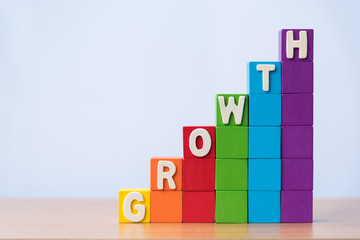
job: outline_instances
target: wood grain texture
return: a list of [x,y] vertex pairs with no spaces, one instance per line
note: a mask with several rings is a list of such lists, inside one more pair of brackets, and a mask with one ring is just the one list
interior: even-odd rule
[[199,158],[195,159],[183,159],[183,190],[186,191],[211,191],[215,190],[215,159],[206,159]]
[[212,239],[290,239],[351,239],[360,238],[360,199],[340,199],[336,200],[324,199],[314,201],[314,223],[298,224],[224,224],[202,223],[155,223],[133,224],[118,224],[118,203],[116,199],[0,199],[0,239],[141,239],[145,238],[149,239],[162,238],[175,239],[186,238],[199,239],[203,238]]

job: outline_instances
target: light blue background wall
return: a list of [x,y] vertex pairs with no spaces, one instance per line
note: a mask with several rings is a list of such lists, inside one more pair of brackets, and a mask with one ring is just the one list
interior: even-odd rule
[[246,93],[246,65],[248,61],[278,60],[278,31],[282,28],[315,28],[315,197],[360,197],[360,128],[359,61],[360,57],[359,2],[333,1],[265,1],[16,1],[0,2],[0,197],[116,197],[120,187],[149,187],[149,159],[153,156],[182,156],[182,125],[215,125],[215,93]]

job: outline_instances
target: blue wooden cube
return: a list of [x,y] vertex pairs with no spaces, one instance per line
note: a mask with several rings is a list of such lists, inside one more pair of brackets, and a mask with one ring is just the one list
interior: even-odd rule
[[281,158],[281,127],[249,127],[248,134],[249,136],[248,147],[249,145],[248,158],[274,158],[278,159]]
[[280,191],[248,191],[248,223],[280,223]]
[[281,112],[282,108],[281,99],[281,94],[249,94],[249,126],[281,126]]
[[249,159],[248,164],[248,190],[266,190],[281,191],[281,159]]
[[[248,62],[248,94],[272,93],[279,94],[281,93],[281,62]],[[266,85],[267,80],[269,84],[268,89],[263,85]]]

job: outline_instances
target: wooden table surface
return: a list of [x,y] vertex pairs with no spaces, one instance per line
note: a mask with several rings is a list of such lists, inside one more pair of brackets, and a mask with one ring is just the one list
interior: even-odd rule
[[314,224],[217,224],[201,223],[197,224],[179,223],[118,224],[118,208],[116,199],[0,199],[0,239],[127,239],[138,238],[154,239],[158,238],[179,239],[198,239],[202,238],[213,239],[247,239],[295,239],[325,239],[334,238],[339,239],[360,238],[360,199],[323,199],[314,201]]

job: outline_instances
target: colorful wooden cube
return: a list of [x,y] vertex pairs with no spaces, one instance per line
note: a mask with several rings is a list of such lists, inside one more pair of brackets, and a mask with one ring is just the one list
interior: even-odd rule
[[282,159],[282,190],[301,190],[305,191],[306,190],[310,191],[313,190],[313,159]]
[[281,191],[281,223],[311,223],[313,219],[313,191]]
[[217,223],[247,223],[247,191],[216,191],[215,214],[215,218]]
[[216,181],[215,185],[217,190],[248,190],[248,159],[216,159]]
[[281,126],[281,109],[282,107],[281,102],[281,98],[282,100],[281,94],[249,94],[249,126]]
[[313,29],[282,29],[280,32],[280,61],[308,61],[313,62]]
[[282,62],[282,83],[281,85],[283,94],[291,94],[295,93],[300,94],[313,94],[313,62]]
[[248,219],[249,223],[280,223],[280,191],[248,191]]
[[264,190],[281,191],[281,180],[282,182],[281,173],[281,159],[249,159],[248,183],[248,187],[249,191],[260,190]]
[[280,94],[281,92],[281,62],[248,62],[248,93],[251,94],[271,93]]
[[281,150],[282,158],[296,158],[300,159],[302,158],[306,158],[313,159],[313,126],[282,126],[281,129]]
[[216,127],[216,158],[248,158],[248,127],[244,126],[229,127],[225,126]]
[[216,97],[216,126],[248,126],[248,115],[249,111],[248,96],[247,94],[218,94]]
[[150,176],[151,176],[150,182],[151,186],[151,190],[182,190],[182,158],[177,158],[166,157],[162,158],[151,158]]
[[216,143],[215,140],[215,127],[211,126],[202,126],[200,127],[191,126],[187,127],[183,127],[183,147],[184,159],[205,158],[215,159],[216,156],[215,153],[216,148],[215,147]]
[[213,223],[215,220],[215,191],[183,191],[183,223]]
[[313,126],[313,94],[282,94],[282,126]]
[[182,222],[182,195],[183,191],[151,191],[151,202],[150,206],[151,216],[151,222],[169,222],[178,223]]
[[211,191],[215,190],[215,159],[183,159],[183,191]]
[[129,188],[127,189],[120,189],[119,194],[119,223],[140,222],[150,222],[150,189],[136,188]]
[[[249,158],[274,158],[279,159],[281,153],[280,149],[281,145],[281,127],[249,127]],[[219,146],[219,143],[216,145]]]

